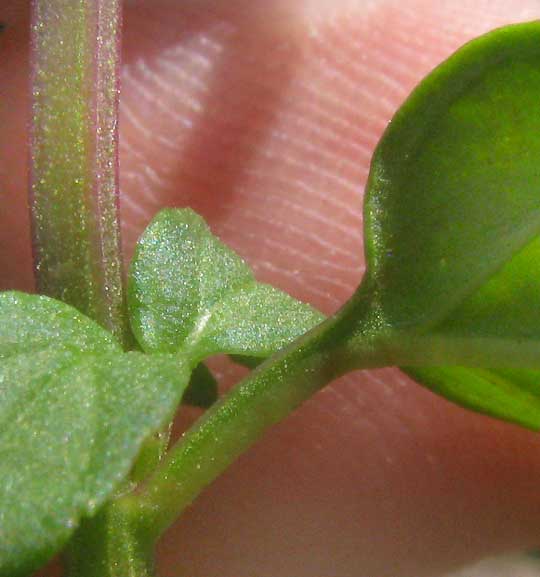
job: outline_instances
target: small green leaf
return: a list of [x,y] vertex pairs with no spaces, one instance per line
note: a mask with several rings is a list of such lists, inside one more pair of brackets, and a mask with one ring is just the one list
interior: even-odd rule
[[205,409],[212,405],[218,399],[218,383],[212,373],[204,363],[200,363],[194,370],[191,375],[190,382],[183,396],[182,403],[188,405]]
[[62,547],[83,516],[91,514],[107,499],[129,471],[143,441],[171,418],[189,378],[189,372],[181,357],[166,355],[148,356],[134,352],[125,354],[104,330],[69,306],[48,298],[14,293],[5,293],[0,295],[0,508],[0,575],[24,575],[37,568]]
[[265,358],[322,320],[322,315],[310,307],[267,285],[257,283],[247,265],[231,250],[214,237],[202,219],[191,210],[163,210],[149,226],[139,241],[131,267],[129,294],[129,303],[133,330],[142,348],[148,352],[168,352],[183,351],[196,362],[216,353],[238,354]]

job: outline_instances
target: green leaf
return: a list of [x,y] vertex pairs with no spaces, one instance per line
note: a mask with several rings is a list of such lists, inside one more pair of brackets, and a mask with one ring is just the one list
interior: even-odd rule
[[[540,21],[499,29],[467,44],[421,82],[394,117],[374,153],[365,202],[366,276],[355,296],[340,313],[340,328],[350,358],[360,358],[367,341],[369,350],[382,351],[385,363],[413,366],[406,371],[431,389],[467,407],[533,428],[540,426],[540,372],[522,369],[540,369],[540,110],[538,103],[540,87]],[[462,367],[517,367],[511,370]]]
[[[540,108],[537,103],[540,92],[540,21],[497,30],[466,45],[425,79],[396,114],[374,153],[365,205],[366,277],[356,298],[363,307],[366,294],[371,304],[371,319],[375,319],[393,362],[404,364],[445,364],[487,366],[513,365],[540,368],[540,235]],[[354,302],[349,313],[355,314]]]
[[190,382],[183,396],[182,403],[188,405],[205,409],[211,406],[218,399],[218,383],[212,373],[204,363],[200,363],[194,370],[191,375]]
[[535,430],[540,430],[540,372],[521,369],[493,370],[462,367],[416,367],[403,369],[411,377],[436,393],[464,407]]
[[0,359],[24,353],[35,353],[46,350],[97,353],[122,352],[121,347],[110,333],[72,307],[49,297],[13,292],[2,292],[0,296]]
[[265,358],[322,320],[322,315],[311,307],[296,301],[284,293],[270,286],[256,282],[251,271],[239,257],[212,235],[202,218],[189,209],[179,210],[164,210],[154,219],[140,239],[132,262],[128,293],[133,332],[143,349],[148,352],[168,352],[183,351],[196,362],[216,353],[238,354]]
[[67,305],[48,298],[14,293],[5,293],[0,295],[0,537],[0,575],[24,575],[37,568],[63,546],[83,516],[92,514],[112,493],[129,471],[145,438],[162,427],[171,418],[189,378],[188,368],[180,357],[167,355],[148,356],[134,352],[125,354],[107,333],[95,323]]

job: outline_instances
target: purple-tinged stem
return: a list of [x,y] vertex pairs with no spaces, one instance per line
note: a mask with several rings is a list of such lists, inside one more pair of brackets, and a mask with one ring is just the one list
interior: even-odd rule
[[32,0],[32,109],[30,198],[33,227],[35,274],[38,291],[69,303],[97,321],[126,343],[128,338],[127,318],[124,312],[123,276],[118,219],[118,125],[120,0]]

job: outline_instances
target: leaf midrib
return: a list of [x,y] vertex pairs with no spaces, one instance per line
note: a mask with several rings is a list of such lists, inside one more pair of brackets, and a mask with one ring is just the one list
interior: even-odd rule
[[[180,351],[186,352],[191,349],[195,349],[206,327],[211,320],[215,312],[221,305],[225,299],[234,294],[253,286],[256,282],[250,270],[242,259],[244,270],[250,274],[250,278],[246,278],[244,281],[229,287],[221,293],[211,306],[201,310],[198,306],[194,315],[193,327],[184,339],[178,349]],[[204,282],[205,272],[199,267],[199,272],[196,277],[197,279],[198,305],[202,305],[202,289]],[[198,262],[201,263],[203,251],[213,239],[205,239],[205,242],[198,245],[197,258]]]

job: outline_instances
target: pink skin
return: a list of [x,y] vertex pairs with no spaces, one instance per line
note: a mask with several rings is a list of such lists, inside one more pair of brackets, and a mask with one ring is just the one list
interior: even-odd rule
[[[125,246],[128,256],[141,229],[161,206],[191,204],[209,220],[213,230],[251,262],[259,278],[273,283],[331,313],[350,295],[362,275],[361,200],[371,152],[392,113],[423,75],[466,40],[502,24],[540,17],[538,0],[504,1],[426,0],[402,1],[254,0],[129,1],[125,29],[125,61],[121,115],[121,174]],[[198,500],[160,545],[162,574],[202,577],[402,577],[435,575],[483,556],[532,547],[540,543],[540,443],[534,434],[460,409],[420,388],[394,369],[353,374],[329,386],[246,454]],[[4,208],[0,212],[0,257],[5,288],[31,289],[25,197],[26,13],[25,2],[3,1],[0,18],[11,26],[0,38],[0,83],[4,105],[0,109],[0,174]],[[217,362],[228,383],[236,370]]]

